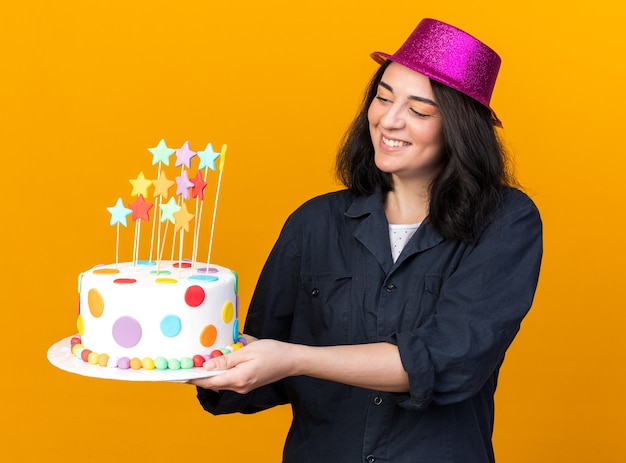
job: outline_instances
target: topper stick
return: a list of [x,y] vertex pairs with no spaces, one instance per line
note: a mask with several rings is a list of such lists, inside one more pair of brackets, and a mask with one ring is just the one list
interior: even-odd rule
[[[156,273],[157,277],[159,275],[161,260],[161,252],[160,254],[161,246],[161,222],[162,210],[163,209],[159,208],[159,214],[158,235],[157,245],[156,256],[157,264]],[[167,222],[166,224],[166,231],[167,229]],[[165,238],[162,240],[165,241]]]
[[207,260],[207,270],[210,263],[214,232],[216,216],[217,209],[222,177],[224,168],[227,146],[227,145],[223,143],[220,155],[219,172],[218,181],[216,191],[212,221],[211,229],[210,234],[209,246]]
[[160,262],[162,259],[163,254],[168,230],[169,221],[166,221],[165,224],[165,228],[163,234],[163,242],[161,243],[161,247],[160,252],[158,256],[158,261]]
[[[174,228],[172,240],[171,253],[171,259],[172,263],[175,259],[175,240],[177,232],[176,228]],[[177,203],[180,208],[182,205],[184,195],[184,191],[185,190],[181,189],[181,193],[179,196],[178,194]],[[181,165],[181,171],[180,178],[183,179],[183,175],[185,171],[185,167],[184,163],[182,164]]]
[[181,274],[182,264],[183,246],[184,234],[184,229],[180,228],[179,241],[179,264],[178,275],[180,278]]
[[[152,225],[151,240],[150,247],[149,260],[150,264],[152,262],[153,248],[154,242],[154,238],[156,222],[157,222],[155,217]],[[159,162],[158,166],[157,179],[161,178],[160,177],[161,171],[161,162]],[[160,202],[161,196],[160,194],[157,198],[157,202],[156,206],[160,211]]]
[[[194,273],[197,255],[198,244],[197,242],[199,234],[200,225],[201,217],[202,210],[200,206],[200,200],[198,196],[196,196],[195,213],[196,220],[194,223],[194,227],[192,244],[192,261],[191,274]],[[199,213],[199,207],[200,209],[200,216]]]
[[171,256],[170,260],[173,262],[175,259],[175,251],[176,237],[177,233],[178,233],[176,229],[174,229],[173,232],[171,250]]
[[118,221],[116,228],[116,257],[115,266],[116,270],[118,268],[119,258],[119,251],[120,231],[120,225]]
[[139,241],[141,221],[140,219],[136,220],[135,221],[135,226],[133,246],[133,250],[132,263],[133,267],[137,267],[139,251],[138,252],[139,245]]
[[[200,195],[196,196],[196,220],[194,224],[193,248],[192,255],[192,275],[195,270],[197,262],[198,249],[199,245],[199,240],[202,218],[204,206],[204,193],[202,193],[202,199],[198,199]],[[203,182],[204,182],[204,187],[206,187],[206,181],[208,176],[209,166],[205,167]],[[200,204],[198,213],[198,201]]]

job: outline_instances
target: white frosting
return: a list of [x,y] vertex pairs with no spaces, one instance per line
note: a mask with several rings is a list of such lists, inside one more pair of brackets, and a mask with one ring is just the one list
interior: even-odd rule
[[[237,313],[236,275],[228,269],[211,264],[212,272],[205,273],[206,264],[197,263],[192,273],[192,268],[175,268],[177,262],[165,261],[159,265],[159,275],[155,275],[156,265],[149,266],[124,263],[95,267],[81,274],[79,282],[80,310],[78,325],[84,347],[96,353],[119,357],[155,358],[160,356],[167,359],[209,355],[213,350],[232,345]],[[197,306],[199,299],[195,298],[189,305],[186,295],[190,292],[204,294],[204,300]],[[112,274],[102,273],[102,269],[117,269],[119,273]],[[216,336],[203,336],[203,331],[210,325],[207,333],[216,332]],[[118,330],[125,323],[136,330]],[[114,282],[121,279],[136,280],[131,283]],[[120,336],[125,334],[126,340],[119,344]],[[215,281],[203,281],[208,277],[215,277]],[[181,331],[175,334],[179,322]],[[207,339],[215,341],[209,346]],[[158,279],[168,279],[158,284]],[[140,337],[136,334],[140,326]]]

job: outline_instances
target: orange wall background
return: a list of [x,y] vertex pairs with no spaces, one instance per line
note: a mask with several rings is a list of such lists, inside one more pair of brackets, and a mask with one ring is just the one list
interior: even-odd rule
[[[2,149],[2,265],[0,269],[1,352],[5,361],[0,373],[0,460],[9,462],[116,461],[279,461],[290,414],[286,406],[252,416],[214,417],[202,411],[191,386],[166,383],[132,383],[86,378],[57,370],[46,361],[47,347],[75,331],[77,274],[95,264],[115,260],[115,231],[106,208],[128,192],[129,181],[141,171],[154,176],[148,149],[163,138],[175,149],[188,140],[194,150],[229,144],[221,191],[212,261],[239,271],[242,307],[246,307],[262,264],[288,213],[310,196],[338,188],[332,174],[335,147],[355,112],[363,90],[376,65],[367,56],[372,50],[394,51],[422,17],[434,17],[456,25],[481,38],[502,54],[503,65],[492,103],[505,125],[503,134],[516,161],[518,178],[541,209],[545,225],[545,258],[536,301],[503,367],[497,401],[495,443],[498,460],[506,463],[626,462],[626,340],[624,172],[625,42],[622,32],[626,11],[621,1],[574,2],[529,0],[521,3],[490,0],[433,2],[362,0],[299,2],[281,0],[251,1],[23,1],[0,5],[0,145]],[[130,260],[131,227],[122,231],[121,260]]]

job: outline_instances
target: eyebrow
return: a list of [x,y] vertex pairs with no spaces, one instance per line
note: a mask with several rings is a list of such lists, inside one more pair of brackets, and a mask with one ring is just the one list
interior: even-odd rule
[[[434,101],[424,97],[410,95],[409,94],[408,99],[432,105],[436,107],[439,106]],[[379,85],[381,86],[389,91],[393,93],[393,88],[388,84],[380,80]]]

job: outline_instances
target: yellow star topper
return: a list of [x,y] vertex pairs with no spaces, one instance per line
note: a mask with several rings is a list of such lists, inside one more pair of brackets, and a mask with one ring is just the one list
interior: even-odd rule
[[144,197],[148,197],[147,192],[148,188],[152,185],[152,181],[145,178],[142,170],[136,179],[130,179],[129,181],[133,187],[131,194],[131,196],[138,196],[140,193]]

